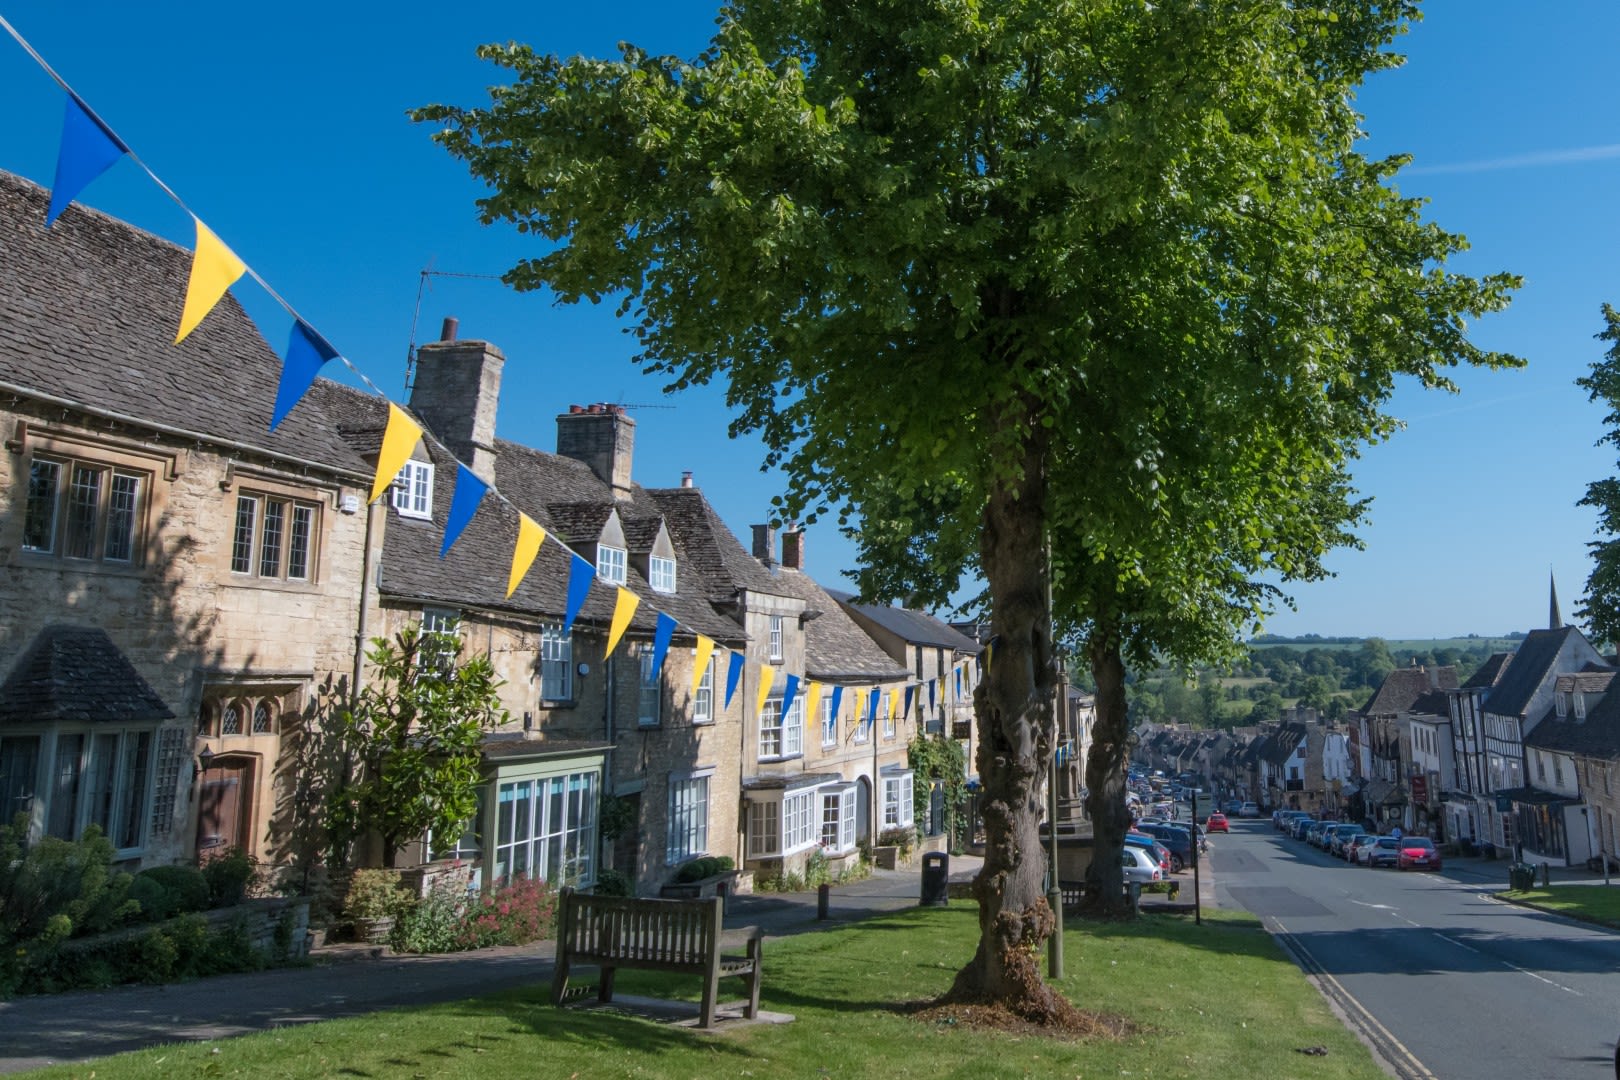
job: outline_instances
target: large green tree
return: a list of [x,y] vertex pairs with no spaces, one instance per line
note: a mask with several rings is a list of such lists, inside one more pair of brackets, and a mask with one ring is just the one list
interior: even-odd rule
[[[1056,924],[1044,898],[1038,824],[1051,739],[1057,639],[1084,657],[1095,679],[1099,715],[1086,775],[1100,852],[1118,848],[1124,830],[1125,664],[1163,655],[1185,663],[1230,654],[1239,629],[1265,614],[1278,582],[1321,575],[1323,552],[1347,541],[1363,507],[1347,482],[1346,459],[1396,424],[1381,409],[1400,373],[1440,387],[1448,364],[1508,362],[1469,343],[1463,320],[1503,305],[1512,278],[1469,279],[1442,268],[1463,241],[1428,223],[1388,182],[1403,162],[1364,160],[1352,94],[1365,75],[1398,62],[1385,49],[1415,14],[1415,3],[1360,0],[1003,0],[737,0],[724,6],[711,47],[693,62],[624,47],[619,59],[555,58],[516,44],[480,51],[513,75],[484,108],[432,106],[416,114],[492,188],[480,211],[543,242],[506,277],[518,289],[549,287],[565,302],[617,297],[638,338],[640,362],[678,387],[724,378],[738,431],[758,431],[789,478],[784,513],[860,512],[864,595],[944,599],[970,574],[986,583],[994,657],[977,699],[987,856],[977,884],[982,940],[952,990],[1046,1018],[1068,1007],[1040,981],[1035,947]],[[1093,860],[1105,905],[1121,893],[1117,858]]]
[[[1587,620],[1594,640],[1613,644],[1620,641],[1620,477],[1610,476],[1590,483],[1578,505],[1595,507],[1598,511],[1597,540],[1589,542],[1593,563],[1578,616]],[[1601,308],[1605,326],[1596,336],[1610,345],[1603,359],[1593,364],[1590,374],[1577,380],[1577,385],[1588,391],[1590,401],[1604,404],[1606,432],[1598,443],[1620,448],[1620,314],[1608,303]]]

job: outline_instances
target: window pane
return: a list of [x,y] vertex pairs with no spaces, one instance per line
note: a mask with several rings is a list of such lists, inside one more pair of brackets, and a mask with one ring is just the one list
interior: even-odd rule
[[286,504],[267,500],[264,506],[264,517],[261,536],[260,550],[259,573],[261,577],[279,577],[281,570],[281,560]]
[[113,811],[119,737],[115,734],[96,734],[93,739],[86,795],[87,808],[86,825],[96,825],[109,835]]
[[267,703],[260,702],[254,707],[252,726],[252,733],[257,734],[268,734],[273,733],[273,717],[271,709]]
[[221,723],[221,735],[238,735],[243,734],[243,708],[238,704],[232,703],[225,706],[222,712]]
[[95,534],[101,491],[102,471],[74,464],[68,498],[67,518],[64,540],[64,554],[73,558],[93,558],[95,553]]
[[111,479],[108,504],[107,526],[104,549],[104,556],[107,560],[128,562],[132,560],[140,483],[139,477],[115,472]]
[[233,536],[231,570],[236,573],[251,573],[251,567],[253,538],[258,500],[248,497],[238,497],[235,528]]
[[714,664],[712,657],[706,664],[693,701],[693,723],[713,721],[714,681]]
[[676,562],[672,559],[650,556],[650,585],[656,591],[667,593],[676,593]]
[[572,659],[571,654],[571,635],[565,635],[558,627],[545,627],[542,631],[541,654],[541,695],[542,700],[565,701],[571,698]]
[[293,510],[291,535],[290,539],[287,576],[292,579],[304,580],[309,577],[309,558],[313,528],[313,508],[306,506],[295,506]]
[[57,501],[60,467],[56,462],[36,460],[31,463],[28,488],[23,543],[24,549],[40,551],[53,551],[55,544]]
[[57,737],[54,779],[52,785],[47,829],[49,834],[65,840],[74,840],[81,780],[83,747],[85,736],[81,734],[62,734]]
[[655,654],[651,645],[642,648],[639,655],[640,667],[639,706],[638,714],[639,724],[643,726],[655,726],[660,722],[661,687],[658,673],[654,667]]
[[120,782],[122,793],[115,842],[120,849],[138,848],[142,840],[142,827],[145,817],[152,733],[147,731],[126,733],[124,740],[122,774]]
[[0,739],[0,812],[8,823],[18,813],[32,812],[37,767],[40,754],[40,736],[31,736],[10,736]]

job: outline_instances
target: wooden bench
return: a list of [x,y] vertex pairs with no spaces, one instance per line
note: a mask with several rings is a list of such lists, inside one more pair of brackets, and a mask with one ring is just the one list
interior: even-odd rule
[[562,1005],[573,965],[599,966],[598,1001],[612,1001],[615,971],[620,968],[681,972],[702,975],[701,1023],[704,1028],[714,1027],[719,981],[722,977],[743,977],[749,985],[744,1015],[751,1019],[757,1016],[760,992],[762,933],[758,928],[748,928],[745,955],[724,955],[721,951],[723,899],[673,900],[592,896],[565,887],[560,894],[556,964],[551,993],[553,1004]]

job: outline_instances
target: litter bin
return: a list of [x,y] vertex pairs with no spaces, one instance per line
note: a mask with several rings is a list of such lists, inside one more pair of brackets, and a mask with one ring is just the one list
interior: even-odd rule
[[1139,914],[1141,890],[1140,883],[1132,881],[1126,883],[1125,889],[1130,912],[1133,916]]
[[949,902],[948,867],[948,854],[941,852],[924,853],[922,864],[920,906],[947,906]]
[[1535,870],[1533,866],[1516,862],[1509,869],[1510,888],[1515,891],[1529,891],[1535,887]]

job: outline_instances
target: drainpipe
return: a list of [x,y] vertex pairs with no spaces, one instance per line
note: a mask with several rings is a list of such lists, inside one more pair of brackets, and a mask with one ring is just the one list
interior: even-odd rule
[[365,653],[369,638],[369,599],[376,589],[373,580],[373,549],[376,524],[377,504],[367,504],[362,561],[362,586],[359,592],[359,606],[357,616],[356,642],[351,676],[350,695],[351,702],[357,699],[361,685]]

